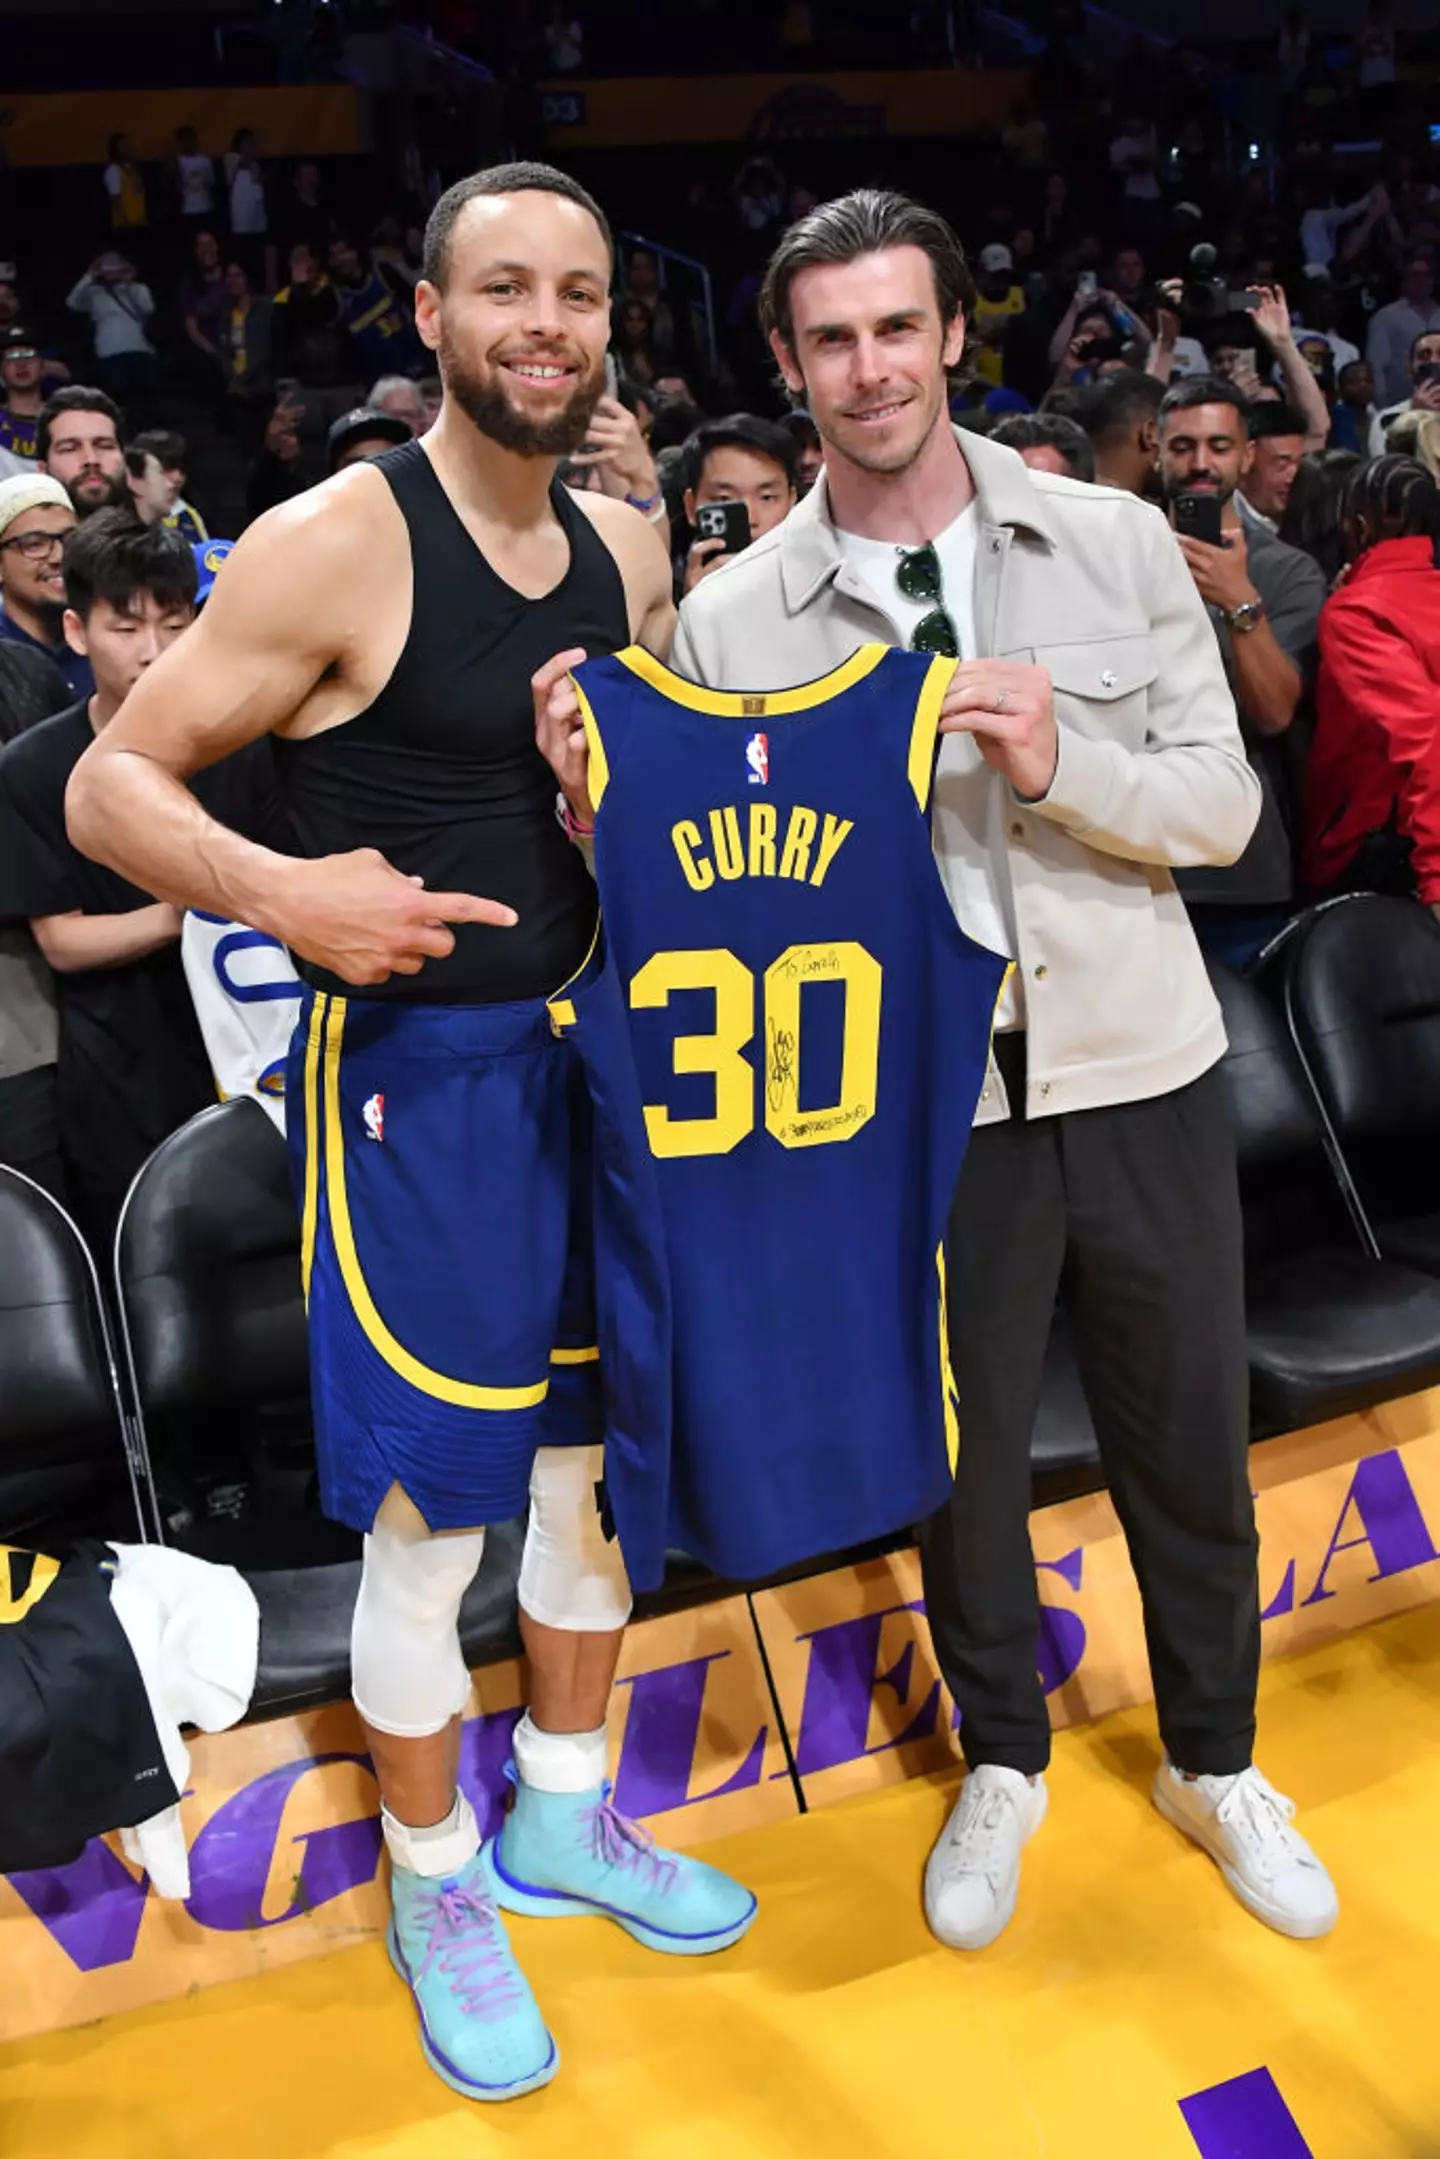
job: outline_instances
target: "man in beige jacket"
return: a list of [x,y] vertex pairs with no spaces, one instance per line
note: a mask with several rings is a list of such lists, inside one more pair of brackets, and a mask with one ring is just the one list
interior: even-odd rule
[[[1056,1295],[1064,1278],[1087,1394],[1141,1589],[1165,1757],[1153,1786],[1159,1810],[1211,1853],[1245,1906],[1283,1933],[1320,1935],[1337,1917],[1333,1885],[1252,1760],[1259,1631],[1255,1525],[1249,1488],[1241,1237],[1233,1138],[1215,1067],[1225,1048],[1224,1026],[1171,872],[1236,860],[1255,826],[1260,801],[1208,620],[1164,518],[1136,497],[1027,469],[1014,453],[949,427],[946,376],[962,353],[970,285],[960,244],[943,220],[903,198],[866,190],[823,206],[784,235],[766,277],[761,314],[790,392],[804,397],[825,446],[825,475],[780,527],[702,583],[683,603],[671,664],[707,687],[767,690],[821,676],[869,639],[961,656],[944,708],[932,823],[939,870],[963,928],[1016,961],[949,1230],[950,1333],[963,1433],[953,1499],[923,1530],[927,1609],[942,1669],[958,1704],[969,1775],[926,1869],[926,1916],[943,1942],[978,1949],[996,1938],[1016,1907],[1022,1846],[1044,1818],[1050,1726],[1036,1667],[1038,1604],[1028,1531],[1029,1449]],[[560,770],[573,706],[544,671],[541,735]]]

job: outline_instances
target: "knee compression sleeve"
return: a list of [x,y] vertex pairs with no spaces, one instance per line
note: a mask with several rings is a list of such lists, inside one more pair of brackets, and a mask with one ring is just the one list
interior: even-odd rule
[[485,1531],[417,1536],[408,1522],[397,1523],[386,1502],[365,1542],[363,1572],[352,1625],[352,1693],[362,1718],[378,1730],[403,1739],[428,1736],[440,1730],[464,1707],[470,1685],[459,1642],[458,1617],[462,1597],[480,1564]]
[[574,1632],[609,1632],[624,1626],[631,1611],[631,1592],[618,1541],[603,1534],[596,1496],[603,1465],[602,1447],[539,1448],[532,1469],[529,1519],[519,1579],[519,1602],[524,1613],[543,1625]]

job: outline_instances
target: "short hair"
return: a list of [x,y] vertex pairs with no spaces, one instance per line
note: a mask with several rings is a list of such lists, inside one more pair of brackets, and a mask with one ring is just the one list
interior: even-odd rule
[[799,492],[799,445],[791,432],[780,424],[745,413],[737,413],[705,422],[695,429],[684,444],[683,483],[686,490],[698,488],[707,458],[719,449],[735,446],[765,457],[781,468],[792,491]]
[[424,233],[421,277],[443,290],[448,275],[454,229],[465,207],[475,199],[526,192],[555,194],[583,208],[594,220],[603,236],[613,272],[616,248],[609,223],[593,196],[577,181],[553,165],[521,159],[488,167],[455,183],[441,195],[430,214]]
[[1420,345],[1426,340],[1440,335],[1440,327],[1432,325],[1418,333],[1411,343],[1408,356],[1409,363],[1413,366]]
[[143,460],[146,455],[153,455],[164,470],[182,470],[186,463],[187,447],[184,438],[174,430],[158,427],[142,431],[131,438],[127,446],[127,463],[138,454],[141,461],[138,467],[130,463],[130,470],[143,473]]
[[1157,377],[1129,367],[1105,376],[1086,388],[1076,416],[1093,445],[1100,447],[1114,446],[1131,435],[1140,422],[1156,419],[1166,395],[1166,385]]
[[1064,458],[1074,479],[1090,482],[1095,480],[1095,460],[1093,446],[1084,429],[1073,419],[1065,415],[1047,412],[1008,415],[992,431],[989,440],[1018,451],[1041,446],[1052,447]]
[[1241,434],[1248,434],[1250,408],[1235,385],[1216,375],[1196,375],[1183,378],[1166,391],[1159,408],[1158,424],[1162,432],[1169,419],[1177,412],[1193,410],[1206,405],[1226,405],[1235,409]]
[[63,414],[71,412],[96,412],[110,420],[118,437],[124,438],[124,417],[120,408],[105,392],[95,387],[73,384],[55,391],[42,405],[37,420],[36,456],[38,461],[45,462],[48,458],[50,435],[55,420]]
[[777,333],[787,346],[794,344],[790,294],[795,276],[804,269],[822,264],[843,265],[868,254],[906,246],[918,246],[930,260],[941,319],[946,326],[973,306],[976,288],[960,240],[950,224],[938,213],[897,192],[865,187],[820,205],[785,231],[769,260],[759,297],[760,322],[765,334]]
[[1246,415],[1248,431],[1252,440],[1277,437],[1304,436],[1308,435],[1308,424],[1304,417],[1294,406],[1282,401],[1261,401],[1248,406]]
[[1350,361],[1343,363],[1337,371],[1337,383],[1342,382],[1347,373],[1351,373],[1358,368],[1368,368],[1370,363],[1362,357],[1358,357]]
[[373,383],[364,404],[372,409],[379,408],[382,399],[398,389],[418,398],[421,394],[419,383],[406,375],[390,374],[379,378]]
[[666,449],[681,449],[698,427],[703,424],[706,416],[698,405],[688,400],[661,395],[655,407],[650,437],[651,454],[657,458]]
[[96,512],[68,535],[63,558],[66,604],[85,622],[98,601],[106,601],[120,613],[129,613],[138,597],[149,597],[164,609],[194,605],[198,579],[193,549],[179,534],[161,524],[143,525],[126,509],[114,508]]

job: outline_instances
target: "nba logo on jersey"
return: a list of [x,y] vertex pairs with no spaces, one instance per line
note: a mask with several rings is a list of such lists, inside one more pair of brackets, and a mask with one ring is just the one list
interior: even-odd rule
[[763,732],[756,732],[748,738],[746,748],[747,778],[750,785],[767,785],[769,781],[769,758],[768,735]]
[[368,1138],[377,1142],[384,1142],[384,1094],[377,1092],[369,1097],[364,1103],[362,1112]]

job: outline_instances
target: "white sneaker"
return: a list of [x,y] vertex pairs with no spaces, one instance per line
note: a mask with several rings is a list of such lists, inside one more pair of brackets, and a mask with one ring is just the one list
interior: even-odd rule
[[1232,1891],[1250,1912],[1277,1931],[1294,1939],[1314,1939],[1329,1933],[1339,1917],[1338,1895],[1325,1867],[1302,1836],[1292,1826],[1296,1804],[1276,1791],[1254,1766],[1237,1775],[1186,1778],[1166,1760],[1157,1771],[1152,1796],[1159,1811],[1213,1857]]
[[945,1826],[928,1859],[924,1882],[925,1913],[930,1930],[944,1945],[974,1951],[993,1942],[1012,1918],[1017,1901],[1022,1847],[1039,1828],[1047,1812],[1048,1796],[1043,1776],[1032,1780],[1007,1767],[984,1763],[968,1774]]

